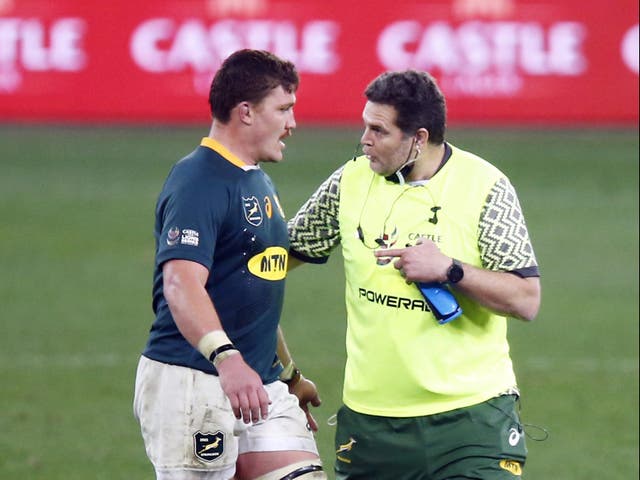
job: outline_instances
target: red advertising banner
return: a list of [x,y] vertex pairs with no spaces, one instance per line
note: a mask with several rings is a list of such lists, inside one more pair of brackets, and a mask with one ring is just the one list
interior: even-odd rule
[[264,48],[295,62],[302,77],[295,114],[299,121],[334,123],[359,122],[364,101],[362,93],[368,82],[384,70],[425,69],[438,79],[448,101],[449,123],[562,125],[567,124],[638,124],[639,58],[638,1],[616,0],[609,2],[585,2],[581,0],[503,0],[369,1],[363,4],[333,0],[176,0],[89,2],[77,0],[0,0],[0,121],[147,122],[209,122],[207,96],[210,81],[219,64],[232,52],[241,48]]

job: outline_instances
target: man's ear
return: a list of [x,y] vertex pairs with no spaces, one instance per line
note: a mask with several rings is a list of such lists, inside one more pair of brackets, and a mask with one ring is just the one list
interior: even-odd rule
[[416,139],[416,143],[422,148],[426,146],[429,139],[429,132],[428,130],[424,128],[420,128],[416,133],[415,137]]
[[252,107],[250,103],[245,101],[240,103],[235,107],[236,113],[240,121],[241,122],[248,125],[252,124],[253,120],[253,112]]

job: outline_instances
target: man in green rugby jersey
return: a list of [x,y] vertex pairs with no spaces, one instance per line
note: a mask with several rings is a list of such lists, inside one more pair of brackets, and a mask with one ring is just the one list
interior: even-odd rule
[[212,119],[209,135],[203,138],[195,150],[176,163],[168,174],[156,204],[153,300],[154,320],[136,372],[134,407],[149,459],[153,463],[157,480],[279,480],[286,477],[302,480],[326,480],[316,446],[307,404],[320,404],[315,386],[291,368],[290,357],[282,366],[275,349],[286,347],[279,326],[284,294],[288,249],[287,225],[274,184],[259,164],[282,161],[285,142],[296,126],[294,110],[299,79],[295,66],[267,51],[243,49],[227,57],[213,78],[209,96]]

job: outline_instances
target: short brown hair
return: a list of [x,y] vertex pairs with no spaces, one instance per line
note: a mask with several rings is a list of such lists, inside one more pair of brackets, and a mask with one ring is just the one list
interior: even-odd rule
[[429,131],[429,143],[438,145],[444,142],[444,138],[446,126],[446,103],[443,95],[433,77],[429,73],[413,70],[408,70],[401,72],[387,72],[380,75],[369,84],[365,91],[365,95],[370,102],[389,105],[395,108],[397,115],[396,123],[405,135],[412,136],[422,127]]
[[299,84],[299,77],[293,62],[284,60],[269,52],[261,50],[244,49],[235,52],[226,59],[214,76],[209,93],[209,103],[213,117],[224,123],[229,122],[231,111],[238,103],[245,101],[256,104],[265,98],[271,90],[281,85],[286,92],[295,92]]

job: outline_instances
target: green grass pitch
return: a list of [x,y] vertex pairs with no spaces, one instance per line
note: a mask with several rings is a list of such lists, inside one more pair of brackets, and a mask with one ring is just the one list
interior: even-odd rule
[[[17,480],[153,479],[131,407],[135,367],[152,318],[150,299],[153,256],[153,211],[156,196],[172,163],[193,149],[209,128],[35,127],[0,125],[0,316],[3,325],[0,340],[0,479]],[[523,395],[522,414],[524,422],[546,428],[550,437],[544,442],[528,440],[530,455],[524,478],[574,480],[638,478],[638,130],[490,130],[452,129],[447,137],[453,144],[479,154],[502,168],[517,187],[542,271],[543,299],[541,311],[535,323],[509,322],[512,354]],[[333,427],[326,423],[339,406],[345,353],[342,264],[339,252],[325,266],[303,266],[289,276],[283,324],[291,351],[304,374],[316,382],[325,403],[314,412],[322,427],[317,437],[327,471],[333,466]],[[278,186],[285,211],[290,216],[323,179],[351,155],[361,132],[356,129],[330,129],[303,125],[289,141],[284,163],[265,167]],[[530,426],[529,433],[538,438],[542,433]]]

